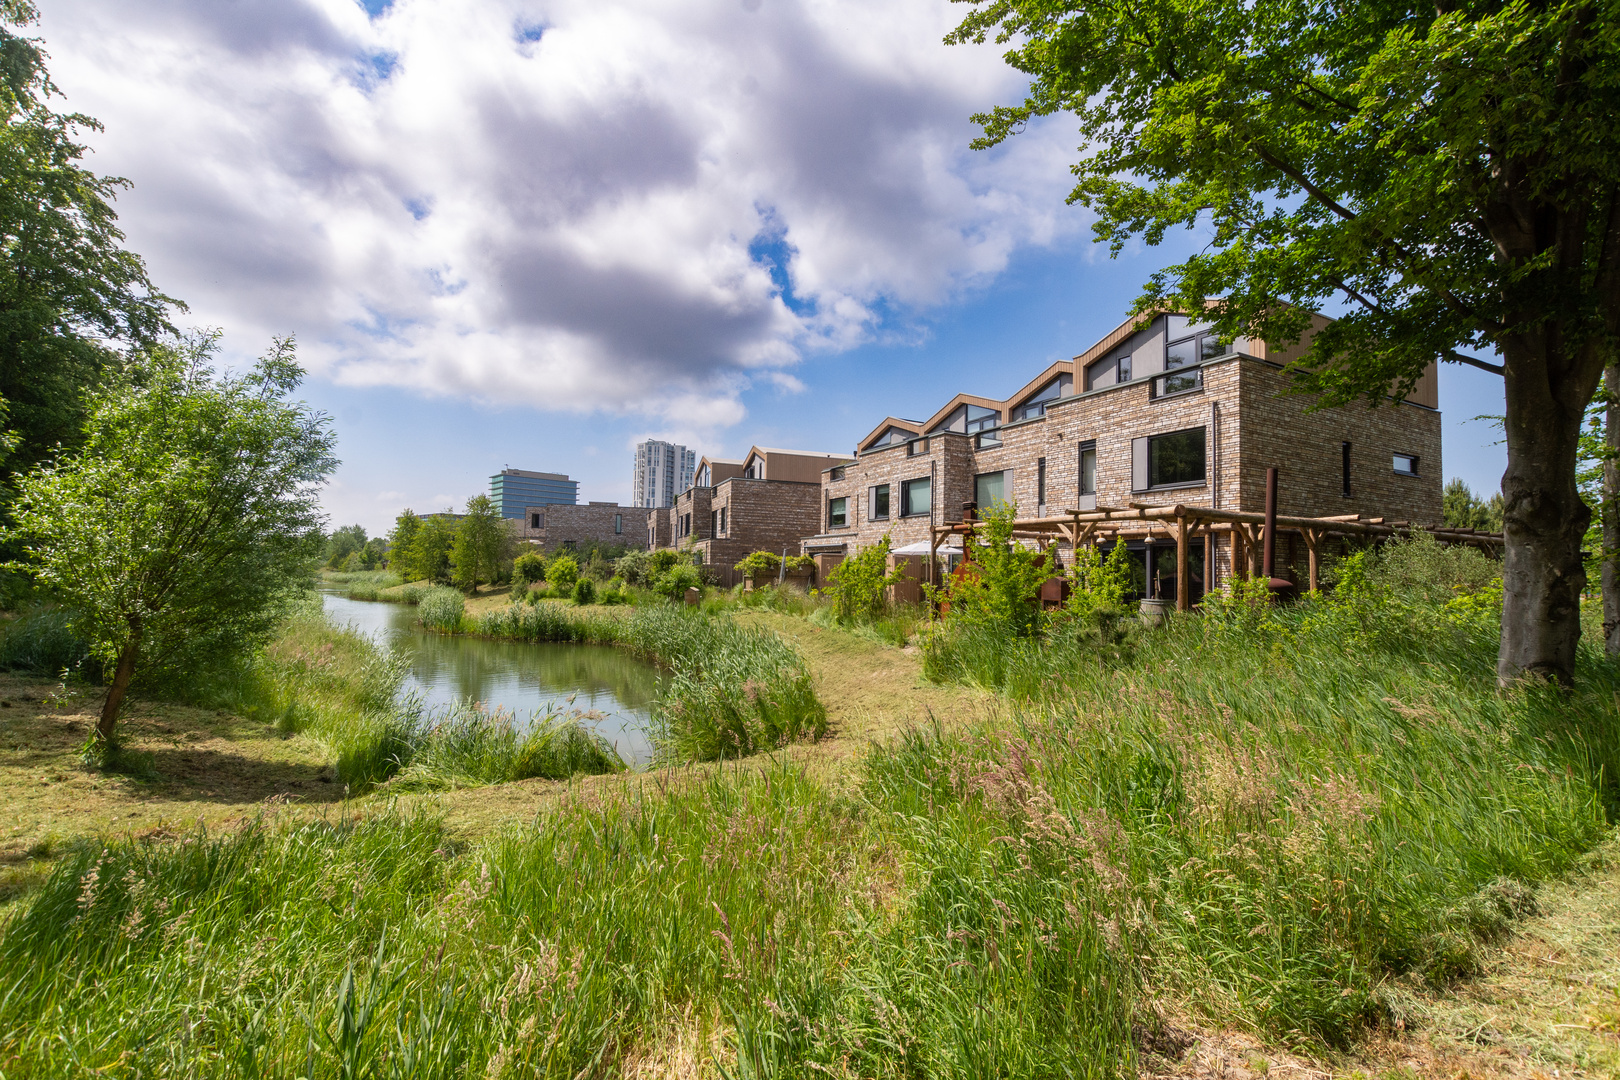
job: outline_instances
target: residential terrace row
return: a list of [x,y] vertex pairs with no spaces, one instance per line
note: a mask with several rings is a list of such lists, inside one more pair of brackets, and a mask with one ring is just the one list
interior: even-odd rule
[[[1015,503],[1022,517],[1042,517],[1114,507],[1183,505],[1252,512],[1263,508],[1266,468],[1280,469],[1279,513],[1301,517],[1355,515],[1430,524],[1441,518],[1441,420],[1433,365],[1405,400],[1316,409],[1310,396],[1292,394],[1284,367],[1326,321],[1319,317],[1300,345],[1279,349],[1257,339],[1222,340],[1206,326],[1182,315],[1163,313],[1130,319],[1074,359],[1052,364],[1003,400],[958,393],[924,421],[886,416],[849,455],[753,448],[742,462],[703,458],[693,486],[649,520],[649,547],[692,546],[711,564],[728,565],[755,549],[813,554],[823,576],[844,558],[888,536],[893,549],[927,553],[937,527],[962,520],[964,507]],[[1144,591],[1152,594],[1172,570],[1162,537],[1145,528],[1125,541],[1145,573]],[[1218,577],[1232,572],[1232,540],[1215,535],[1209,565]],[[1206,565],[1200,539],[1191,565]]]

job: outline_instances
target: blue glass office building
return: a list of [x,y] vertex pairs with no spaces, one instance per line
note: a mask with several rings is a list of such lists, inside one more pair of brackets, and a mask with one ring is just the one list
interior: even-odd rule
[[526,507],[556,504],[578,504],[578,482],[570,480],[566,475],[510,469],[506,469],[490,478],[490,496],[504,519],[524,519]]

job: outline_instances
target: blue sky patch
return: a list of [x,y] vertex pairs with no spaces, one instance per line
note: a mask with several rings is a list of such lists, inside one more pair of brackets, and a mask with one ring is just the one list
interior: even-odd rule
[[391,8],[394,0],[357,0],[360,6],[367,12],[368,16],[374,19],[382,15]]

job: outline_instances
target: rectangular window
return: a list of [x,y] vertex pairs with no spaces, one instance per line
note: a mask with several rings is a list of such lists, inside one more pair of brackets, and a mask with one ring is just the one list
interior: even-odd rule
[[985,449],[999,447],[1002,443],[999,431],[993,429],[980,432],[975,437],[975,449]]
[[1079,496],[1096,496],[1097,451],[1095,441],[1086,441],[1079,444]]
[[725,534],[728,532],[728,507],[721,507],[719,513],[719,534]]
[[538,513],[532,513],[530,516],[530,527],[536,529],[541,528],[541,515]]
[[1157,488],[1198,484],[1205,482],[1205,429],[1201,427],[1133,440],[1133,491],[1142,491]]
[[718,536],[719,526],[719,514],[718,510],[711,510],[710,517],[710,537]]
[[1006,502],[1006,471],[991,472],[975,476],[975,500],[981,511],[1001,505]]
[[847,497],[831,498],[828,503],[827,528],[832,529],[847,527]]
[[1393,458],[1393,469],[1396,475],[1416,477],[1418,473],[1419,457],[1415,455],[1395,454]]
[[901,516],[917,516],[931,513],[931,479],[926,477],[902,482],[901,488]]
[[836,467],[830,470],[830,480],[835,482],[843,480],[845,476],[845,467]]
[[869,520],[887,520],[890,516],[890,485],[885,484],[875,486],[870,489],[869,500]]
[[1351,443],[1347,441],[1341,443],[1342,493],[1344,497],[1351,497]]
[[1202,385],[1202,371],[1199,367],[1156,377],[1151,382],[1151,395],[1154,399],[1199,389]]
[[614,514],[614,530],[615,534],[622,534],[623,530],[623,518],[622,514]]
[[920,456],[925,455],[929,452],[929,440],[925,438],[910,441],[907,446],[908,453],[908,457]]
[[1044,506],[1046,502],[1046,459],[1043,457],[1038,459],[1037,466],[1037,501],[1038,505]]

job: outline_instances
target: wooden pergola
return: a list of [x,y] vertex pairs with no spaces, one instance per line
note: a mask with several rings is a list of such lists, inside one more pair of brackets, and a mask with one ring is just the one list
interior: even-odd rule
[[[1273,539],[1279,532],[1301,536],[1308,556],[1308,590],[1318,591],[1321,544],[1330,536],[1382,538],[1425,532],[1446,543],[1469,544],[1491,552],[1504,545],[1501,534],[1352,515],[1325,517],[1300,517],[1182,505],[1156,506],[1134,503],[1127,507],[1063,511],[1061,516],[1016,519],[1013,523],[1013,538],[1065,543],[1074,549],[1106,539],[1166,533],[1176,546],[1176,606],[1179,611],[1191,610],[1189,560],[1192,541],[1204,539],[1204,580],[1208,589],[1215,581],[1214,538],[1230,536],[1234,574],[1252,576],[1261,573],[1260,557],[1269,531]],[[952,535],[964,535],[964,551],[968,551],[966,536],[983,527],[984,521],[975,518],[969,505],[962,522],[933,527],[928,568],[931,582],[941,541]]]

